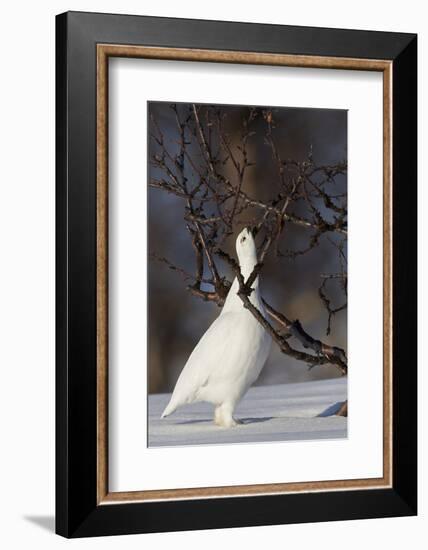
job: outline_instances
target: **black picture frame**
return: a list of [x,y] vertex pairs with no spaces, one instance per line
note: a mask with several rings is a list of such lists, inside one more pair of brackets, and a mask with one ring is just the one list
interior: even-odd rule
[[[417,187],[417,35],[409,34],[132,16],[69,12],[56,18],[56,390],[56,533],[66,537],[76,537],[311,522],[415,515],[417,511],[417,286]],[[331,491],[165,501],[97,504],[97,350],[96,279],[97,267],[96,182],[97,162],[96,47],[99,43],[213,50],[237,51],[392,61],[392,191],[392,322],[393,480],[390,488]]]

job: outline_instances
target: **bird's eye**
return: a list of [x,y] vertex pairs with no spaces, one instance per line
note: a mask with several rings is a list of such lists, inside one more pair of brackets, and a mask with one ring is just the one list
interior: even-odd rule
[[243,243],[246,239],[245,235],[244,237],[241,238],[241,243]]

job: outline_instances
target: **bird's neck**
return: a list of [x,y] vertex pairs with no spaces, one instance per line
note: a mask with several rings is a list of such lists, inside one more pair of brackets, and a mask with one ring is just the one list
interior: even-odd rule
[[[222,313],[226,313],[233,310],[238,310],[243,307],[242,300],[238,295],[239,287],[239,283],[237,277],[234,280],[223,307]],[[263,310],[263,306],[259,294],[259,277],[257,276],[251,287],[253,291],[250,296],[250,300],[259,310]],[[257,262],[254,258],[250,261],[240,261],[240,269],[245,283],[252,273]]]
[[[248,279],[253,272],[255,267],[257,264],[257,257],[253,256],[245,258],[239,258],[239,261],[241,273],[245,281]],[[256,278],[257,283],[258,285],[258,278]],[[253,288],[255,288],[255,285],[252,285]]]
[[[248,278],[254,270],[257,264],[257,262],[252,259],[250,260],[245,262],[245,261],[240,264],[242,277],[243,277],[245,282]],[[251,284],[252,288],[256,288],[256,285],[257,287],[259,283],[259,279],[257,276],[256,279],[252,285]]]

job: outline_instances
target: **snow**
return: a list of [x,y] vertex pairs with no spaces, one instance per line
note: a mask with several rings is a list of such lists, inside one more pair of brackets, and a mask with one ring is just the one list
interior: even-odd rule
[[208,403],[197,403],[180,407],[172,416],[160,419],[162,413],[172,394],[150,394],[148,401],[148,443],[150,447],[281,441],[294,440],[332,439],[347,438],[347,418],[334,416],[347,396],[347,378],[343,377],[334,379],[300,383],[264,386],[257,386],[250,388],[235,410],[234,416],[241,420],[242,424],[233,428],[222,428],[213,424],[214,406]]

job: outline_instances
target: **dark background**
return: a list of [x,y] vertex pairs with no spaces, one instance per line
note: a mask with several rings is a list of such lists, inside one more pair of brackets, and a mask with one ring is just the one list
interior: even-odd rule
[[[179,374],[193,348],[220,311],[216,304],[203,302],[186,291],[186,283],[178,273],[171,270],[164,264],[149,258],[148,266],[149,324],[149,393],[171,392]],[[337,251],[323,234],[318,245],[306,254],[292,258],[276,258],[268,256],[261,278],[261,290],[264,297],[277,309],[284,312],[291,319],[298,318],[309,333],[314,337],[347,350],[347,310],[338,313],[333,320],[331,336],[326,336],[327,314],[318,293],[321,273],[339,271]],[[305,161],[311,153],[315,164],[334,164],[347,159],[347,111],[341,110],[271,107],[274,119],[273,135],[281,158]],[[160,189],[148,188],[149,206],[149,252],[162,256],[191,273],[194,269],[194,254],[183,218],[183,200]],[[264,139],[265,124],[261,116],[252,124],[256,134],[248,143],[249,158],[256,163],[248,173],[245,185],[253,196],[264,198],[276,193],[277,170]],[[335,367],[323,365],[308,369],[307,365],[282,354],[275,345],[256,384],[288,383],[334,377],[340,375]],[[168,103],[149,102],[148,109],[173,151],[177,140],[175,116]],[[235,147],[238,142],[242,120],[248,112],[248,106],[221,106],[227,115],[227,130]],[[304,249],[309,242],[310,234],[307,229],[285,224],[286,249]],[[333,305],[340,305],[344,298],[337,285],[331,284],[328,288]],[[347,188],[347,176],[337,176],[335,186],[342,192]],[[226,245],[231,252],[237,235],[233,235]],[[149,177],[158,176],[157,168],[149,167]],[[234,177],[229,167],[225,166],[225,176]],[[155,146],[150,139],[149,157],[153,154]],[[153,123],[149,123],[149,132],[154,132]]]

